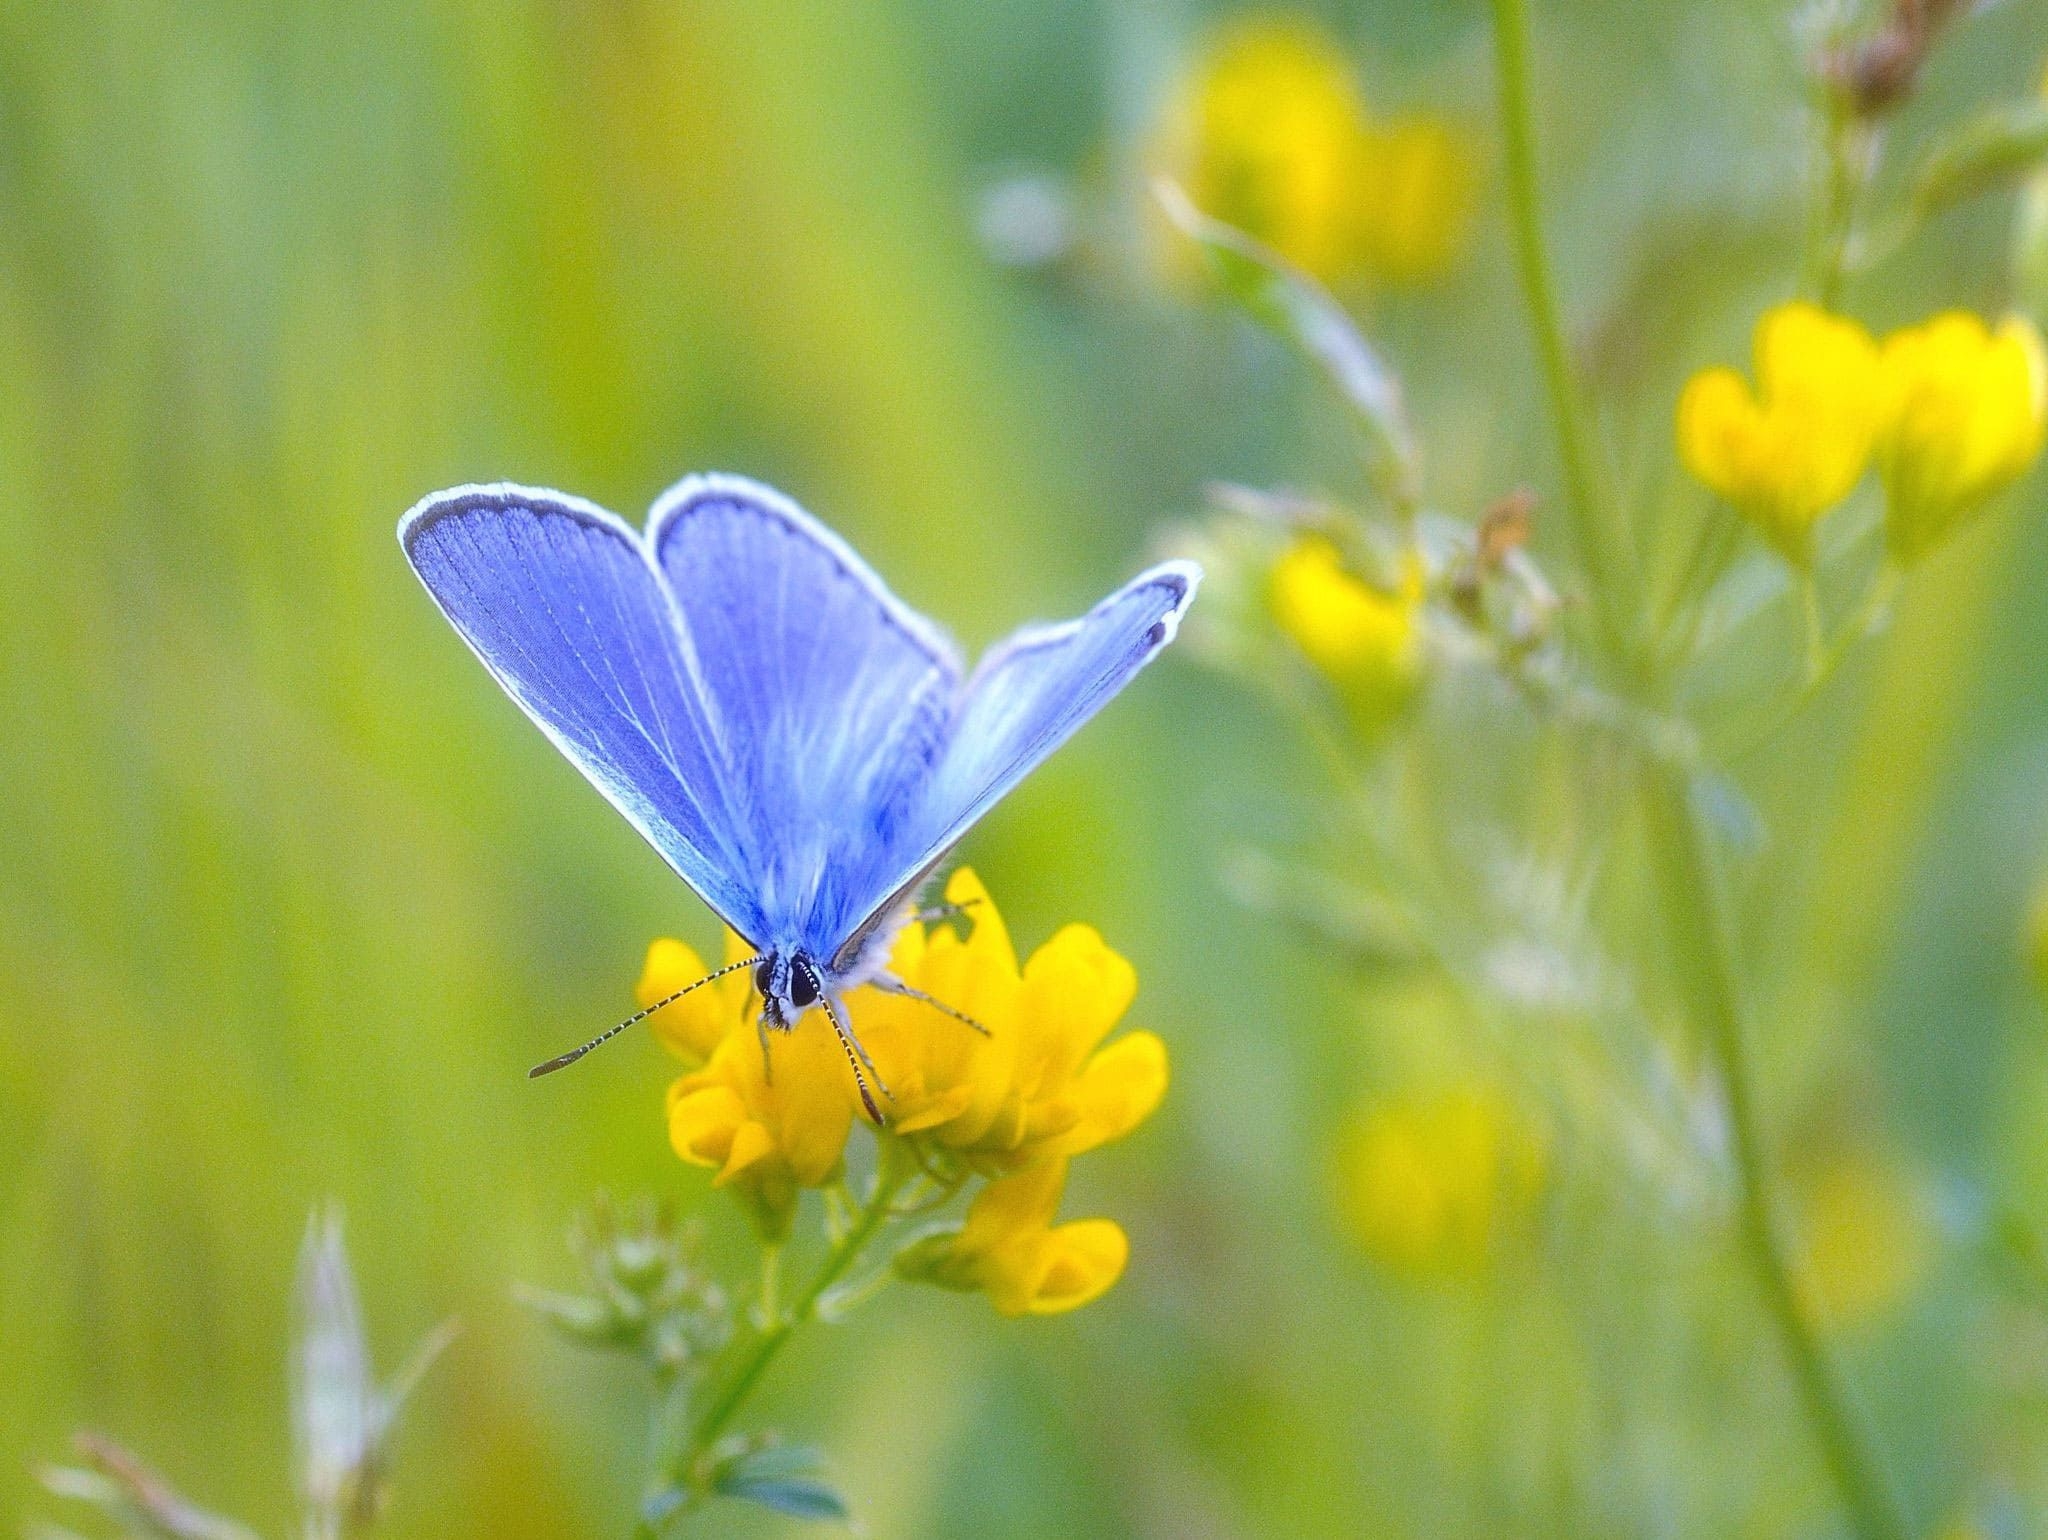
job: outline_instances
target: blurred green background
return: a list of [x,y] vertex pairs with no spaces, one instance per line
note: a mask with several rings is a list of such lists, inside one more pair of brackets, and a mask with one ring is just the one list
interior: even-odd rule
[[[311,1205],[339,1196],[384,1360],[447,1314],[467,1325],[403,1431],[391,1535],[620,1533],[639,1479],[644,1410],[631,1375],[570,1355],[511,1302],[512,1280],[566,1281],[565,1223],[593,1189],[703,1194],[663,1138],[664,1059],[644,1035],[540,1085],[524,1069],[622,1014],[651,935],[714,943],[704,912],[481,674],[402,565],[391,527],[421,493],[471,479],[559,484],[633,516],[683,471],[723,467],[781,484],[853,540],[906,597],[977,646],[1026,618],[1075,612],[1135,567],[1211,478],[1313,481],[1320,408],[1281,350],[1115,260],[1050,274],[1005,270],[977,239],[977,200],[1019,169],[1056,172],[1114,224],[1133,141],[1216,7],[1154,3],[759,5],[722,0],[0,4],[0,1259],[0,1527],[34,1508],[31,1475],[82,1424],[119,1436],[205,1502],[278,1534],[291,1510],[284,1357],[291,1261]],[[1829,1495],[1748,1282],[1652,1155],[1628,1167],[1608,1133],[1553,1127],[1553,1193],[1527,1250],[1480,1278],[1421,1282],[1378,1267],[1346,1238],[1331,1195],[1332,1151],[1354,1107],[1391,1088],[1387,993],[1223,894],[1233,850],[1300,836],[1314,763],[1254,697],[1174,658],[1055,760],[967,842],[1022,943],[1086,918],[1139,967],[1138,1022],[1168,1037],[1176,1085],[1159,1118],[1079,1171],[1068,1212],[1115,1214],[1132,1234],[1130,1271],[1104,1302],[1058,1320],[997,1321],[981,1300],[903,1290],[778,1365],[763,1405],[790,1432],[818,1440],[875,1535],[1829,1534]],[[2010,1215],[2048,1225],[2048,1054],[2021,938],[2048,820],[2048,536],[2038,477],[1918,584],[1879,658],[1745,783],[1765,818],[1822,834],[1763,846],[1744,929],[1761,961],[1774,1113],[1796,1131],[1812,1098],[1913,1173],[1929,1240],[1909,1287],[1837,1343],[1915,1522],[2025,1533],[2048,1493],[2048,1294],[1987,1258]],[[1536,91],[1560,280],[1625,496],[1671,493],[1670,406],[1688,369],[1743,354],[1753,314],[1789,287],[1805,148],[1788,7],[1539,1]],[[1485,7],[1373,0],[1308,8],[1351,50],[1373,103],[1446,112],[1479,147],[1474,243],[1443,285],[1374,304],[1370,327],[1409,382],[1436,504],[1469,517],[1501,490],[1557,480],[1501,215]],[[2009,199],[1951,216],[1850,297],[1874,325],[2003,303]],[[1896,131],[1902,142],[2039,80],[2048,4],[2011,0],[1957,31]],[[1517,1044],[1470,1046],[1496,1079],[1574,1032],[1553,1012]],[[745,1261],[743,1223],[705,1204],[714,1253]],[[780,1534],[791,1522],[724,1510],[706,1532]]]

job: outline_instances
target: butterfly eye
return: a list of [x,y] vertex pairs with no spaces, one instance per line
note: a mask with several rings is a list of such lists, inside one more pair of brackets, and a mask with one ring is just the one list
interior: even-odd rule
[[792,1004],[800,1009],[807,1009],[817,1002],[820,993],[818,980],[811,964],[799,958],[793,968],[790,983],[789,997]]
[[755,990],[765,999],[770,993],[772,978],[772,960],[764,957],[754,970],[753,977]]

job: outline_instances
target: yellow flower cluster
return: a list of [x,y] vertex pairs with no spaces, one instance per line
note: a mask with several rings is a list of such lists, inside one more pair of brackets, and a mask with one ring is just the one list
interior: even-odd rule
[[1853,1329],[1873,1322],[1905,1300],[1923,1278],[1931,1262],[1934,1239],[1922,1196],[1906,1170],[1872,1150],[1839,1152],[1812,1171],[1803,1185],[1799,1207],[1801,1242],[1796,1279],[1810,1312],[1831,1330]]
[[1420,568],[1412,562],[1404,569],[1399,590],[1386,593],[1348,572],[1335,545],[1321,536],[1298,539],[1276,562],[1269,583],[1269,602],[1276,624],[1335,688],[1359,724],[1370,727],[1392,720],[1414,697],[1422,677],[1420,621],[1424,588]]
[[1677,445],[1687,469],[1746,516],[1787,561],[1801,568],[1811,565],[1818,521],[1854,489],[1874,459],[1885,491],[1887,543],[1894,560],[1913,564],[2028,468],[2040,452],[2048,422],[2048,371],[2039,334],[2030,322],[2013,316],[1991,331],[1977,316],[1953,311],[1892,334],[1880,345],[1856,322],[1796,301],[1767,312],[1755,331],[1756,390],[1729,368],[1708,369],[1689,380],[1677,410]]
[[[945,897],[968,916],[965,936],[948,925],[908,924],[896,939],[890,969],[899,979],[983,1024],[985,1034],[917,1000],[871,988],[854,990],[844,1003],[885,1087],[886,1137],[913,1142],[920,1160],[960,1175],[989,1177],[957,1232],[928,1241],[918,1252],[930,1281],[980,1289],[1009,1314],[1069,1309],[1101,1294],[1121,1273],[1127,1250],[1121,1229],[1108,1219],[1053,1225],[1070,1159],[1130,1131],[1157,1107],[1169,1079],[1165,1044],[1151,1032],[1130,1032],[1103,1046],[1135,996],[1136,974],[1089,926],[1067,925],[1020,966],[1003,921],[974,874],[963,868],[949,882]],[[843,1053],[821,1012],[772,1038],[765,1062],[755,1025],[759,1010],[749,970],[741,969],[667,1006],[649,1020],[662,1041],[693,1067],[669,1088],[670,1143],[684,1160],[716,1170],[715,1184],[737,1192],[771,1237],[787,1233],[799,1191],[835,1181],[860,1102]],[[643,1005],[661,1000],[710,971],[685,943],[661,939],[651,946],[638,992]],[[748,955],[743,941],[727,936],[728,961]]]
[[1389,1269],[1412,1276],[1470,1276],[1493,1260],[1503,1240],[1530,1216],[1545,1184],[1545,1152],[1533,1129],[1503,1096],[1487,1088],[1466,1088],[1448,1094],[1410,1098],[1380,1106],[1363,1115],[1339,1150],[1338,1201],[1342,1217],[1369,1255]]
[[1150,158],[1154,171],[1179,183],[1202,212],[1247,232],[1314,276],[1331,283],[1362,276],[1388,284],[1425,282],[1450,268],[1462,248],[1472,209],[1475,177],[1466,144],[1445,122],[1423,116],[1376,123],[1369,114],[1348,61],[1331,39],[1307,24],[1268,20],[1222,31],[1200,55],[1170,100],[1154,137]]

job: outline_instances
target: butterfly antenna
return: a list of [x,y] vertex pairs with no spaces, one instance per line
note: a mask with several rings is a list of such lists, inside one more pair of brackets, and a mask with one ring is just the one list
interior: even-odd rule
[[882,975],[870,981],[875,987],[924,1004],[966,1025],[984,1037],[993,1037],[993,1031],[982,1022],[942,1000],[891,975]]
[[529,1079],[538,1078],[567,1067],[628,1028],[644,1020],[705,984],[758,962],[761,958],[757,955],[731,963],[708,974],[680,990],[630,1016],[583,1045],[535,1067],[529,1071]]
[[[861,1065],[867,1054],[839,1013],[831,995],[827,993],[819,996],[844,1050],[863,1104],[871,1121],[879,1128],[886,1127],[885,1121],[870,1091]],[[876,1081],[886,1097],[889,1093],[877,1074]]]

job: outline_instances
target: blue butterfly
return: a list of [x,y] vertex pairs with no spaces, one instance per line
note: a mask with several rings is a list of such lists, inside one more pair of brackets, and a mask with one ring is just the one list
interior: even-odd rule
[[[868,1115],[882,1122],[865,1077],[887,1093],[840,1007],[842,993],[864,983],[913,995],[958,1016],[887,972],[891,947],[922,886],[981,817],[1131,680],[1172,639],[1202,576],[1192,562],[1167,562],[1142,573],[1074,622],[1023,628],[987,653],[970,675],[947,637],[895,597],[844,542],[780,493],[738,476],[687,477],[656,501],[643,534],[591,503],[556,492],[510,485],[463,486],[425,498],[404,516],[397,531],[405,554],[436,603],[507,693],[756,955],[711,975],[754,967],[762,1042],[822,1006],[839,1036]],[[533,1072],[559,1069],[659,1006]]]

